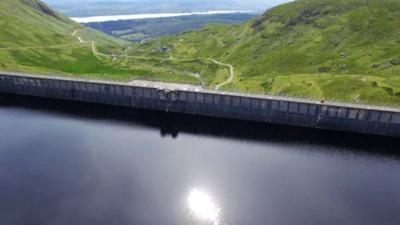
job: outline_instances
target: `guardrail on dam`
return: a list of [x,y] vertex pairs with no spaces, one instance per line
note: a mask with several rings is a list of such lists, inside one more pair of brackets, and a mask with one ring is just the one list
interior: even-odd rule
[[128,83],[99,81],[71,78],[55,77],[4,72],[0,72],[0,92],[76,101],[106,104],[146,109],[228,118],[298,126],[332,130],[353,132],[396,137],[400,137],[400,109],[373,107],[365,107],[348,104],[320,103],[315,101],[259,95],[252,95],[237,93],[204,90],[196,86],[139,81]]

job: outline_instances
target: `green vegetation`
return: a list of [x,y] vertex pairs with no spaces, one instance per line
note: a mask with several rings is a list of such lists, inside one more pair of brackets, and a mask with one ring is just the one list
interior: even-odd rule
[[119,56],[123,54],[129,43],[94,30],[86,28],[72,21],[68,18],[52,10],[39,0],[1,0],[0,5],[0,52],[0,70],[41,73],[48,74],[60,74],[64,75],[128,81],[137,78],[194,83],[200,83],[197,79],[169,69],[143,64],[139,65],[135,62]]
[[243,24],[230,26],[213,24],[200,31],[187,32],[177,37],[165,37],[146,45],[139,45],[131,51],[137,54],[144,51],[148,55],[154,55],[147,50],[162,46],[166,46],[172,49],[174,56],[178,58],[213,58],[223,62],[232,64],[235,68],[235,77],[232,83],[223,87],[225,89],[253,92],[262,92],[275,94],[308,97],[361,103],[378,104],[400,104],[400,22],[400,1],[394,0],[297,0],[297,1],[279,6],[267,11],[263,16]]
[[[0,29],[0,69],[52,73],[71,74],[117,80],[145,79],[202,84],[211,89],[224,84],[221,89],[295,96],[360,103],[400,105],[400,4],[399,0],[299,0],[273,8],[254,20],[238,25],[211,24],[199,31],[190,31],[177,36],[165,36],[143,44],[137,44],[127,47],[125,42],[80,26],[44,7],[39,1],[25,0],[2,0],[0,4],[0,9],[3,25]],[[41,46],[41,48],[29,48],[29,46]],[[234,75],[230,70],[230,66],[234,67]],[[72,35],[73,31],[78,29],[77,34]]]
[[257,16],[256,14],[248,13],[233,13],[231,14],[199,15],[194,15],[177,17],[161,18],[157,18],[134,20],[111,21],[103,22],[97,22],[85,24],[87,26],[128,41],[137,42],[142,42],[147,41],[156,37],[168,35],[176,35],[183,32],[202,28],[206,26],[207,24],[212,23],[235,24],[247,21]]

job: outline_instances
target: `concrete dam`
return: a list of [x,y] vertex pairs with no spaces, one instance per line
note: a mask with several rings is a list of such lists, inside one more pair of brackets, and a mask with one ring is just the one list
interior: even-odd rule
[[257,95],[238,93],[207,90],[197,86],[145,81],[134,81],[129,83],[47,76],[5,72],[0,72],[0,92],[14,94],[92,103],[122,106],[127,107],[190,114],[261,122],[348,132],[396,137],[400,137],[400,109],[333,103],[328,102],[324,103],[309,100],[262,95]]

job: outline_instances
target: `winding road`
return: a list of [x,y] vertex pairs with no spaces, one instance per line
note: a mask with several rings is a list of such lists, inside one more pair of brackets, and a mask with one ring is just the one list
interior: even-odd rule
[[[165,59],[166,58],[161,58],[163,59],[173,61],[184,61],[205,60],[210,61],[213,63],[218,64],[216,65],[227,67],[229,70],[229,76],[227,80],[217,85],[216,84],[215,90],[219,90],[224,86],[232,82],[235,76],[234,69],[233,65],[224,63],[214,59],[210,58],[199,58],[179,59],[175,58],[172,53],[171,53],[169,58]],[[72,32],[72,36],[77,38],[80,43],[90,43],[91,45],[91,49],[94,55],[108,57],[119,57],[132,58],[149,59],[145,57],[139,57],[131,56],[127,55],[128,51],[131,48],[129,47],[124,51],[125,55],[112,55],[101,53],[97,51],[95,42],[93,41],[85,41],[79,36],[77,36],[78,32],[85,28],[80,28],[82,29],[77,29]],[[198,79],[202,82],[202,86],[204,86],[204,81],[200,78]]]
[[214,59],[209,59],[216,64],[223,66],[225,66],[229,68],[230,76],[229,74],[229,78],[226,81],[219,84],[215,87],[215,90],[220,90],[221,87],[226,85],[232,82],[234,78],[234,67],[230,64],[226,64],[218,61]]
[[87,41],[83,40],[80,36],[77,36],[77,34],[79,31],[85,29],[83,28],[79,29],[77,29],[72,32],[72,36],[77,38],[79,42],[80,43],[84,43],[89,44],[91,45],[91,49],[94,55],[96,56],[113,57],[115,56],[113,55],[111,55],[98,52],[96,46],[95,41]]
[[[129,47],[125,50],[123,55],[116,55],[106,54],[102,53],[97,50],[95,41],[86,41],[80,36],[78,34],[80,30],[85,30],[85,28],[80,28],[74,30],[71,34],[72,37],[77,38],[79,43],[75,43],[63,44],[48,46],[40,46],[18,47],[10,47],[0,48],[2,50],[13,50],[36,49],[53,49],[66,47],[70,46],[74,46],[78,44],[89,44],[93,55],[98,56],[115,58],[118,57],[126,58],[145,59],[152,59],[154,58],[138,56],[128,56],[128,52],[131,47]],[[189,61],[200,60],[209,61],[218,65],[229,68],[229,76],[227,80],[215,86],[215,90],[220,90],[224,86],[232,82],[235,76],[234,72],[234,68],[231,64],[227,64],[211,58],[191,58],[181,59],[175,58],[172,53],[169,58],[157,58],[163,60],[178,61],[182,62],[185,61]],[[205,86],[203,81],[200,76],[196,77],[201,81],[203,89]]]

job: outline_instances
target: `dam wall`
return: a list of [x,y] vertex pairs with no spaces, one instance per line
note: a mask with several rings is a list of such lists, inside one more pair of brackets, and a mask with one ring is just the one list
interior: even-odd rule
[[339,131],[353,132],[365,134],[400,137],[400,109],[352,105],[351,104],[321,103],[316,101],[261,95],[257,95],[205,90],[196,86],[150,82],[125,83],[82,79],[0,72],[0,92],[74,101],[122,106],[126,107],[182,113],[233,119],[246,120],[261,122]]

